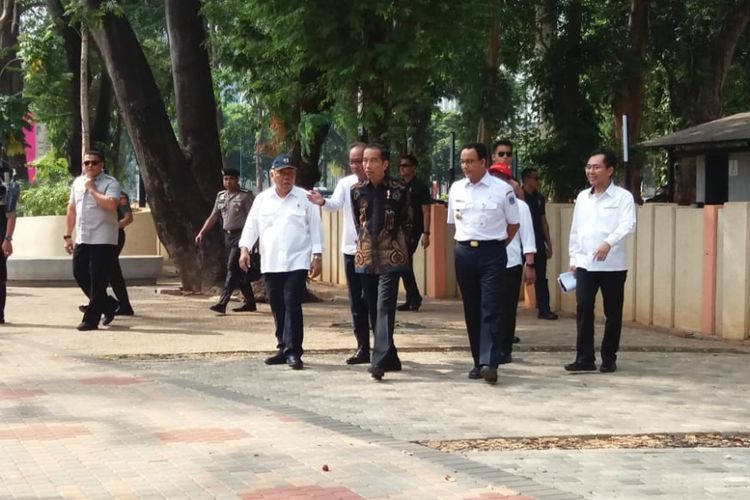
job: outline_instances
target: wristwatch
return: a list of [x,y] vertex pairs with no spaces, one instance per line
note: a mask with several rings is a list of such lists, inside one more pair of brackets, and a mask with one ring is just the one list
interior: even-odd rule
[[72,237],[69,233],[68,235],[64,235],[63,238],[65,240],[71,239]]
[[12,237],[10,236],[6,236],[4,237],[5,241],[12,242]]
[[526,267],[534,268],[535,267],[535,263],[534,262],[528,263],[529,262],[525,263]]

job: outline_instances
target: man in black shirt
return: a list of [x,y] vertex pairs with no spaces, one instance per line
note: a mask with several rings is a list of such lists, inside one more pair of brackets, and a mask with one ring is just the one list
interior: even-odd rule
[[412,155],[402,155],[398,162],[400,174],[408,192],[413,220],[412,230],[408,236],[408,244],[410,268],[401,275],[406,292],[406,301],[397,307],[397,311],[417,311],[421,305],[422,299],[416,281],[413,269],[413,256],[420,242],[423,248],[427,248],[430,243],[430,234],[429,229],[431,221],[430,206],[432,201],[429,188],[416,177],[416,169],[418,165],[418,159]]
[[532,168],[526,168],[522,172],[523,189],[526,197],[526,201],[530,208],[534,229],[537,251],[535,261],[536,274],[535,291],[539,319],[558,320],[558,315],[551,311],[548,284],[546,277],[546,264],[553,254],[552,245],[545,213],[545,198],[539,191],[539,174],[537,170]]

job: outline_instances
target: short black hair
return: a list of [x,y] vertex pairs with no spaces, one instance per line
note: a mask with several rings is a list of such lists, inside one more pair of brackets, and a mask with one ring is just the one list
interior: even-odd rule
[[399,157],[399,163],[403,160],[407,160],[412,166],[417,167],[418,165],[418,160],[414,155],[408,154],[404,154]]
[[612,150],[608,148],[598,148],[590,153],[589,158],[598,155],[603,155],[604,165],[608,167],[616,167],[617,163],[617,157],[616,153]]
[[474,143],[469,143],[465,144],[461,147],[461,151],[469,149],[474,149],[477,153],[478,159],[483,160],[487,160],[487,148],[484,143],[476,142]]
[[237,169],[231,168],[227,168],[222,170],[222,172],[223,176],[227,176],[231,177],[238,178],[240,177],[240,173]]
[[105,158],[105,157],[103,153],[98,150],[92,149],[88,149],[84,154],[85,157],[86,155],[93,156],[97,156],[104,164]]
[[523,182],[525,182],[527,178],[536,173],[538,173],[538,169],[531,167],[527,167],[522,171],[521,176]]
[[496,141],[493,145],[492,149],[493,153],[497,148],[498,146],[502,145],[507,146],[513,150],[513,142],[507,139],[501,139]]
[[381,159],[384,161],[389,161],[390,154],[388,149],[385,145],[376,142],[372,142],[365,145],[365,149],[378,149],[380,153]]

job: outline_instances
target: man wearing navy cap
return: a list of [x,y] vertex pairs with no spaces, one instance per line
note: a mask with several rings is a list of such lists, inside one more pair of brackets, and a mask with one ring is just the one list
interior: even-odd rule
[[226,311],[226,307],[235,289],[239,288],[245,299],[244,303],[232,311],[239,312],[251,312],[256,311],[256,305],[252,289],[245,273],[239,268],[239,239],[244,224],[253,203],[253,196],[250,192],[239,189],[239,172],[235,169],[223,169],[223,185],[225,189],[219,192],[215,201],[214,208],[195,238],[196,244],[200,245],[206,232],[212,229],[221,218],[225,246],[228,251],[226,280],[219,301],[209,309],[223,315]]
[[271,170],[273,185],[259,194],[249,213],[239,241],[240,253],[239,264],[244,271],[250,266],[250,251],[258,241],[261,257],[261,271],[265,280],[266,292],[274,318],[278,352],[264,361],[268,365],[286,364],[294,370],[303,369],[302,355],[303,329],[302,299],[308,274],[312,279],[320,275],[322,268],[323,235],[319,208],[307,200],[307,191],[295,186],[297,164],[293,157],[284,153],[273,160]]

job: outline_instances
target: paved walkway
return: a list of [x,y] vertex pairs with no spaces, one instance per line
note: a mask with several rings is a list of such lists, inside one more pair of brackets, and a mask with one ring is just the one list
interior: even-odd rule
[[217,316],[208,310],[212,297],[174,295],[174,284],[160,287],[136,287],[131,292],[138,317],[117,318],[111,327],[92,333],[77,333],[79,292],[72,288],[12,288],[0,333],[0,498],[247,498],[254,499],[445,498],[490,500],[500,498],[749,498],[749,449],[565,450],[447,454],[419,445],[418,441],[493,437],[645,433],[649,432],[750,432],[748,345],[626,328],[617,374],[567,375],[560,366],[570,360],[574,336],[574,320],[541,321],[525,311],[519,319],[521,342],[513,364],[503,367],[496,387],[465,378],[469,367],[459,302],[429,300],[418,313],[399,313],[396,337],[405,369],[374,383],[362,368],[342,364],[353,347],[343,289],[319,288],[325,302],[305,305],[305,371],[263,365],[262,357],[275,349],[267,304],[258,313]]

